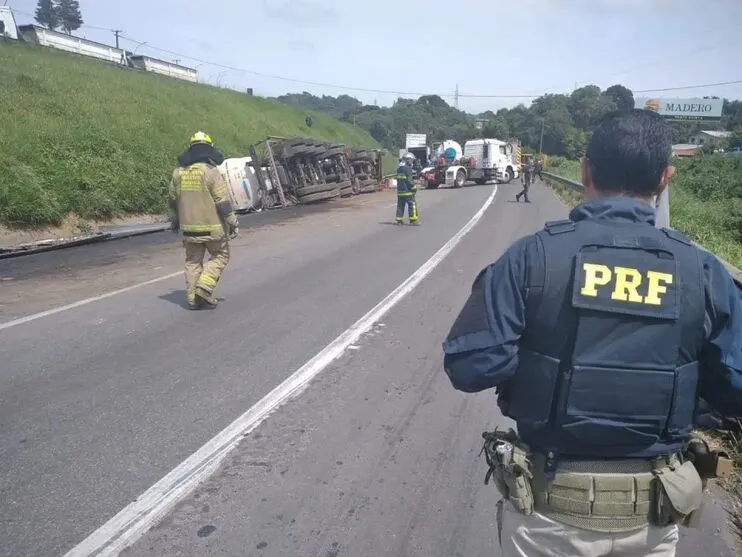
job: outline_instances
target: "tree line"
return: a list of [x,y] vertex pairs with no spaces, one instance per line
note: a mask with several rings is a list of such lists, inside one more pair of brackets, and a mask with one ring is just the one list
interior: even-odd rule
[[[327,113],[339,119],[362,127],[384,146],[393,150],[403,147],[406,133],[426,133],[429,141],[451,139],[462,143],[471,138],[490,137],[501,139],[517,138],[530,150],[541,150],[548,154],[576,158],[584,151],[593,128],[602,117],[612,111],[633,108],[634,96],[631,90],[617,83],[603,91],[598,86],[590,85],[576,89],[570,94],[546,94],[537,98],[528,106],[520,104],[513,108],[503,108],[496,111],[489,110],[479,114],[470,114],[452,107],[438,95],[422,96],[416,100],[400,98],[390,107],[367,105],[349,95],[317,97],[307,92],[279,96],[277,100],[292,105]],[[725,99],[722,119],[718,122],[684,121],[671,123],[674,143],[686,143],[692,134],[702,129],[726,129],[734,132],[730,143],[742,145],[742,101]],[[480,130],[476,125],[479,119],[483,124]]]
[[55,30],[60,27],[65,33],[70,34],[80,28],[84,24],[78,0],[38,0],[35,15],[35,19],[37,23],[51,30]]

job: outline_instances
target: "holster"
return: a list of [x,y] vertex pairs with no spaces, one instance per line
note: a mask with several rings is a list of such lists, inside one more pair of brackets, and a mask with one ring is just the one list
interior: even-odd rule
[[[724,477],[732,473],[733,469],[733,464],[731,460],[725,452],[711,450],[706,441],[700,437],[694,436],[686,443],[683,452],[683,457],[692,462],[701,480],[702,490],[705,490],[709,479]],[[700,524],[700,515],[702,511],[702,505],[687,515],[680,523],[687,527],[698,527]]]
[[484,453],[488,468],[485,478],[485,484],[489,484],[489,479],[494,478],[496,487],[503,497],[511,503],[518,512],[528,515],[533,513],[534,500],[531,485],[532,474],[528,447],[519,441],[518,437],[514,430],[510,429],[506,432],[497,430],[483,433],[484,443],[480,454]]

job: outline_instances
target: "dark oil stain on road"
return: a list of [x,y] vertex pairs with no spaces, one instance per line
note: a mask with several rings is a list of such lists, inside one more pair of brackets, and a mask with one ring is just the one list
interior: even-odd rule
[[203,538],[207,537],[213,533],[215,530],[216,532],[216,527],[212,525],[205,525],[198,530],[197,535],[199,537]]

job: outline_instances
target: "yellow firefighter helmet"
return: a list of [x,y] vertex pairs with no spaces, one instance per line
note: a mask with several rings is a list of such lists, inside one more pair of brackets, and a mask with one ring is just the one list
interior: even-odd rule
[[192,145],[200,143],[204,143],[209,145],[213,145],[212,139],[209,135],[202,131],[197,131],[190,139],[190,145]]

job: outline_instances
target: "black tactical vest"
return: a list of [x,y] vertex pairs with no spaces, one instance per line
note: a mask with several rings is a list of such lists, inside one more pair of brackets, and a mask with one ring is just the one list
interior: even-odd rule
[[691,430],[697,397],[700,352],[704,344],[705,302],[701,253],[683,234],[642,224],[602,220],[548,222],[544,230],[537,232],[534,253],[529,254],[528,285],[526,304],[526,330],[519,343],[519,369],[505,389],[500,403],[504,413],[517,421],[520,435],[536,451],[575,458],[610,458],[651,456],[677,449]]

